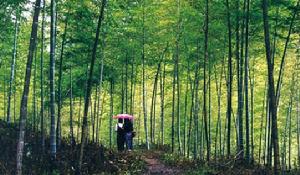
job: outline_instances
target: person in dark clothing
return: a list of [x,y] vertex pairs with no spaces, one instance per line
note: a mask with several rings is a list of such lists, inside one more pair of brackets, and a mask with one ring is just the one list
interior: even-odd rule
[[133,148],[133,142],[132,144],[133,136],[133,125],[132,120],[126,119],[124,121],[124,129],[125,135],[126,145],[128,150],[132,150]]
[[116,127],[117,135],[117,143],[118,151],[122,151],[124,150],[125,134],[123,126],[123,119],[118,119],[118,122]]

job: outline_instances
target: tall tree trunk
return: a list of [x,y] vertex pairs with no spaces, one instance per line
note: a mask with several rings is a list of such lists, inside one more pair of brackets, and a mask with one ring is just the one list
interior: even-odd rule
[[44,0],[43,0],[42,15],[42,20],[41,37],[41,51],[40,68],[40,104],[41,112],[40,110],[41,126],[41,139],[42,151],[42,155],[44,154],[45,148],[45,140],[44,119],[44,47],[45,39],[44,35],[45,23],[45,5],[46,1]]
[[181,135],[181,131],[180,127],[181,129],[180,107],[180,88],[179,71],[179,61],[178,59],[179,55],[178,55],[176,63],[177,66],[176,67],[177,71],[176,69],[176,75],[177,91],[177,105],[176,109],[177,108],[176,112],[177,118],[177,134],[178,146],[178,150],[180,154],[182,154]]
[[264,27],[265,45],[266,53],[266,57],[268,65],[268,80],[269,86],[268,91],[270,102],[270,107],[271,113],[270,113],[272,120],[272,132],[271,137],[274,153],[274,173],[275,175],[279,174],[279,169],[280,165],[279,158],[279,147],[278,138],[277,117],[277,112],[276,97],[274,83],[274,76],[273,71],[272,60],[270,44],[270,39],[268,15],[268,4],[267,0],[262,0],[263,17]]
[[206,5],[205,20],[204,35],[205,33],[204,42],[204,62],[205,60],[204,67],[204,86],[203,95],[204,101],[203,105],[204,105],[203,109],[204,125],[206,142],[207,150],[207,156],[206,158],[208,162],[210,159],[210,144],[208,130],[207,110],[207,91],[206,72],[208,61],[208,28],[209,20],[208,22],[209,9],[208,0],[206,0]]
[[126,51],[126,59],[125,74],[125,112],[128,113],[128,51]]
[[10,123],[11,121],[11,113],[10,109],[11,103],[11,97],[13,89],[13,85],[15,76],[15,67],[17,51],[17,47],[18,29],[19,25],[18,23],[18,19],[20,15],[18,14],[18,10],[16,10],[15,23],[14,41],[13,47],[13,51],[11,63],[11,69],[10,73],[9,88],[8,96],[7,109],[7,123]]
[[50,137],[50,152],[52,161],[54,161],[56,158],[56,128],[55,123],[56,125],[55,114],[55,57],[56,37],[56,29],[55,31],[56,18],[55,13],[56,15],[56,0],[51,0],[51,18],[50,37],[50,77],[49,82],[50,80],[50,106],[51,118]]
[[196,159],[198,154],[198,147],[197,147],[199,139],[199,128],[198,124],[199,106],[200,105],[199,102],[199,71],[200,67],[199,56],[199,46],[197,43],[197,49],[198,57],[196,67],[197,65],[195,72],[195,87],[194,93],[195,93],[194,97],[193,112],[192,111],[194,122],[194,154],[193,158]]
[[113,108],[113,97],[114,83],[113,79],[111,76],[110,83],[110,114],[109,118],[110,116],[109,121],[109,146],[111,150],[112,147],[112,124]]
[[[235,1],[237,2],[237,10],[236,35],[236,53],[238,77],[238,116],[237,114],[238,120],[238,151],[241,159],[245,158],[244,157],[244,148],[243,121],[243,73],[243,58],[244,38],[244,30],[245,22],[244,17],[242,18],[241,37],[241,43],[239,40],[239,18],[240,14],[239,7],[239,1]],[[246,0],[244,0],[243,11],[244,14],[245,12]],[[241,47],[238,45],[241,44]],[[239,53],[239,48],[240,48],[240,52]]]
[[101,134],[100,130],[101,131],[102,120],[103,116],[102,118],[104,111],[104,107],[106,100],[105,102],[106,97],[106,93],[104,91],[104,95],[102,99],[102,100],[100,109],[101,109],[100,112],[101,110],[99,118],[98,134],[98,139],[97,144],[101,143],[100,142],[101,136],[100,138]]
[[[287,149],[287,139],[291,140],[288,137],[288,135],[290,124],[292,110],[292,106],[293,100],[292,94],[291,92],[289,101],[287,108],[287,113],[286,117],[284,133],[283,138],[283,147],[281,151],[282,169],[282,174],[285,174],[285,172],[287,169],[287,151],[290,151],[288,150]],[[292,92],[293,90],[290,91]]]
[[37,124],[36,120],[37,116],[36,118],[36,85],[37,77],[36,79],[37,71],[37,49],[35,50],[34,65],[33,80],[33,98],[32,102],[33,114],[33,131],[36,132],[36,122]]
[[79,102],[79,112],[77,122],[78,122],[77,129],[77,142],[79,143],[80,128],[81,124],[81,116],[82,102],[82,96],[80,93]]
[[232,71],[232,46],[231,42],[232,36],[231,28],[230,11],[229,4],[228,0],[226,0],[227,16],[228,37],[228,80],[227,85],[228,83],[227,89],[228,87],[227,94],[227,156],[230,156],[231,152],[230,151],[231,138],[230,140],[231,132],[231,117],[232,99],[232,78],[233,80]]
[[99,90],[98,86],[97,85],[96,89],[94,101],[94,106],[93,104],[94,109],[94,111],[92,107],[91,106],[91,110],[93,110],[93,115],[91,116],[92,118],[91,123],[92,121],[91,125],[92,123],[92,143],[95,143],[95,131],[96,127],[95,129],[96,124],[97,106],[97,101],[99,94],[98,90]]
[[[16,123],[16,83],[14,83],[14,91],[13,95],[14,101],[14,106],[13,111],[14,123]],[[15,73],[16,75],[16,70]]]
[[250,163],[253,164],[254,162],[254,115],[254,95],[255,79],[255,69],[254,71],[255,65],[255,59],[253,59],[252,71],[251,69],[251,72],[249,68],[249,72],[250,88],[250,100],[251,106],[250,111],[251,115],[251,122],[250,126],[251,132],[250,130],[251,142],[251,154]]
[[144,27],[145,21],[145,2],[143,1],[143,33],[142,50],[142,94],[143,108],[144,122],[145,136],[147,149],[149,149],[148,134],[147,117],[147,106],[146,97],[145,76],[145,36],[145,25]]
[[[218,117],[216,127],[215,147],[215,158],[217,158],[217,144],[219,138],[219,156],[221,156],[222,149],[221,144],[222,146],[222,128],[221,111],[221,105],[222,87],[222,79],[224,71],[224,67],[225,67],[224,63],[224,59],[223,57],[221,70],[220,77],[219,79],[217,76],[217,68],[215,67],[214,69],[215,79],[217,95],[218,111]],[[219,133],[219,137],[218,139],[218,135]]]
[[177,119],[177,136],[178,146],[178,150],[180,154],[182,153],[181,138],[181,134],[180,130],[181,126],[180,117],[180,89],[179,70],[179,64],[180,50],[180,46],[181,28],[181,5],[180,0],[177,0],[177,16],[178,14],[177,28],[176,47],[175,59],[176,69],[176,75],[177,95],[176,113]]
[[290,172],[291,168],[291,127],[292,117],[291,119],[292,115],[292,110],[293,100],[291,100],[290,112],[289,117],[289,124],[288,122],[289,128],[288,126],[289,130],[289,140],[288,153],[289,157],[288,155],[289,158],[288,161],[288,169]]
[[157,88],[158,76],[160,72],[160,68],[161,66],[162,60],[158,63],[157,67],[157,71],[156,72],[153,86],[152,97],[150,112],[150,129],[151,133],[150,140],[152,144],[155,143],[155,106],[156,100]]
[[245,28],[246,26],[245,33],[245,67],[244,71],[245,77],[244,81],[245,87],[245,111],[246,129],[246,150],[245,157],[247,162],[250,163],[250,143],[249,118],[249,94],[248,90],[249,76],[248,77],[249,69],[249,29],[249,8],[250,4],[249,0],[247,0],[246,17]]
[[7,75],[6,71],[7,67],[5,63],[4,68],[3,83],[3,98],[4,96],[3,101],[3,117],[4,115],[3,119],[4,118],[3,120],[5,120],[5,114],[7,107],[6,108],[7,96],[6,98],[7,93],[7,89],[6,85],[7,87],[7,81],[6,83],[7,79]]
[[84,147],[86,142],[87,134],[87,118],[89,105],[92,88],[92,80],[94,65],[96,58],[96,53],[99,40],[100,30],[101,26],[104,16],[104,9],[106,4],[106,0],[103,0],[102,3],[99,17],[98,22],[96,33],[96,36],[94,44],[92,53],[92,57],[90,66],[88,79],[87,83],[87,87],[85,97],[84,114],[83,119],[82,130],[81,145],[79,158],[78,169],[78,173],[80,173],[81,169],[82,162],[83,156]]
[[121,70],[121,109],[120,113],[123,114],[124,112],[124,68],[122,65]]
[[133,95],[134,93],[133,88],[134,90],[134,84],[135,86],[134,82],[135,78],[134,73],[134,66],[135,60],[133,59],[135,59],[133,56],[131,64],[131,69],[130,84],[130,112],[129,112],[132,116],[133,114],[134,99]]
[[71,146],[75,146],[75,141],[73,127],[73,87],[72,83],[73,85],[72,69],[72,65],[70,65],[70,98],[69,96],[70,100],[70,105],[69,103],[70,107],[70,140]]
[[57,109],[57,128],[56,132],[57,142],[57,147],[59,148],[61,144],[61,134],[62,136],[61,129],[61,118],[62,100],[62,72],[64,52],[64,48],[66,43],[66,39],[68,23],[68,19],[66,19],[65,22],[64,32],[62,37],[62,41],[60,57],[59,64],[59,69],[58,86],[58,97],[57,104],[58,102]]
[[184,125],[183,136],[184,134],[183,141],[183,154],[185,157],[186,153],[186,148],[187,144],[186,135],[187,123],[186,123],[187,121],[187,117],[188,119],[187,115],[188,115],[187,113],[188,109],[187,105],[188,107],[188,97],[189,87],[188,89],[189,84],[190,68],[190,62],[188,62],[187,70],[186,85],[185,93],[184,108]]
[[[259,135],[260,133],[259,140],[259,151],[258,155],[259,161],[258,159],[258,164],[260,164],[261,160],[261,151],[263,150],[265,153],[264,149],[261,148],[262,146],[263,129],[263,123],[264,123],[263,121],[265,117],[266,119],[265,113],[266,97],[267,99],[266,95],[267,87],[267,80],[265,83],[264,93],[263,100],[263,105],[260,124],[260,130]],[[264,157],[266,156],[263,156],[264,160],[265,159]],[[267,126],[267,123],[266,124]]]
[[212,101],[211,96],[212,98],[211,87],[211,67],[212,69],[210,58],[208,61],[208,67],[209,65],[208,70],[208,139],[210,148],[209,148],[211,153],[211,130],[212,114],[212,109],[211,111],[212,105]]
[[22,173],[22,161],[24,145],[25,130],[27,114],[27,106],[29,90],[31,73],[31,69],[33,57],[33,54],[36,47],[37,34],[38,26],[38,16],[39,18],[41,0],[36,0],[35,4],[33,20],[30,39],[29,50],[26,66],[26,68],[24,86],[21,102],[20,109],[20,117],[19,132],[19,136],[17,144],[16,165],[16,173],[17,175],[21,175]]
[[[100,66],[100,70],[99,85],[99,90],[98,103],[97,107],[98,109],[97,113],[96,130],[96,142],[99,143],[99,107],[104,103],[100,104],[101,100],[102,88],[103,75],[104,63],[105,53],[104,55],[105,47],[105,33],[103,34],[102,45],[102,54]],[[100,108],[101,112],[102,114],[103,109],[104,108]]]
[[174,60],[173,74],[172,89],[172,110],[171,127],[171,147],[172,153],[174,153],[175,141],[175,100],[176,84],[176,58],[173,58]]
[[160,115],[161,121],[160,125],[161,133],[161,144],[164,145],[164,105],[165,105],[164,101],[164,97],[165,83],[165,63],[164,61],[163,72],[164,73],[160,74],[160,83],[161,99],[161,111]]
[[[284,145],[286,145],[286,141],[287,139],[286,137],[288,137],[288,149],[287,151],[285,147],[284,149],[285,157],[285,164],[284,164],[288,171],[292,170],[291,169],[291,133],[292,113],[293,106],[294,100],[294,94],[297,94],[296,89],[296,81],[297,65],[297,61],[296,64],[294,66],[294,70],[293,72],[292,79],[290,87],[290,95],[288,108],[288,112],[286,122],[285,139],[285,141]],[[288,153],[288,165],[287,167],[286,159]]]
[[193,118],[194,104],[194,99],[195,87],[195,83],[193,83],[193,82],[190,75],[189,76],[189,83],[191,91],[191,104],[189,116],[190,116],[189,119],[188,131],[187,146],[188,146],[187,149],[187,156],[188,158],[190,154],[191,144],[191,139],[192,123]]
[[282,82],[284,70],[285,63],[285,59],[288,46],[290,40],[290,36],[292,32],[293,27],[295,19],[296,18],[299,7],[300,0],[298,0],[291,20],[290,23],[288,34],[286,40],[282,57],[280,67],[278,78],[276,89],[276,106],[280,105],[279,104],[280,97],[280,93]]
[[[297,159],[298,167],[300,164],[300,91],[298,87],[297,89],[297,99],[296,97],[297,103],[297,118],[296,116],[297,120]],[[297,58],[296,63],[297,69],[296,67],[297,73],[297,80],[298,84],[297,84],[299,88],[300,83],[299,85],[300,79],[300,38],[298,41]]]

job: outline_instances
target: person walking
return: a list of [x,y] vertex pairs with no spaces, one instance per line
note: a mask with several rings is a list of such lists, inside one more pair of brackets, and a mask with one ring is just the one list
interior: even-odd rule
[[126,146],[129,151],[131,151],[133,148],[133,125],[132,120],[128,119],[125,119],[124,122],[124,130],[125,134]]
[[117,138],[117,145],[118,151],[123,151],[124,149],[125,137],[125,133],[123,125],[123,119],[119,118],[121,119],[118,119],[118,122],[116,126]]

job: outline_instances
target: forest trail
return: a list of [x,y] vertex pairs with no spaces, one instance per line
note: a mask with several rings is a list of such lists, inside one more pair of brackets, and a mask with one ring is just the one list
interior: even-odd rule
[[161,153],[156,151],[157,152],[148,152],[150,151],[146,152],[142,155],[142,159],[145,161],[146,165],[146,173],[145,171],[144,175],[157,175],[161,174],[168,175],[181,174],[181,170],[174,167],[169,167],[171,166],[166,165],[160,160],[159,159],[159,155],[160,157]]

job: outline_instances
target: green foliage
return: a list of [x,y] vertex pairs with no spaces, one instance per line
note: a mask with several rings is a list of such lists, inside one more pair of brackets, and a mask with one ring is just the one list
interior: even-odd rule
[[[142,144],[145,140],[143,127],[142,98],[142,53],[143,41],[145,49],[146,97],[148,106],[147,111],[149,116],[154,79],[158,63],[161,59],[163,50],[168,46],[163,62],[166,69],[165,92],[165,144],[169,144],[171,140],[172,80],[174,65],[174,56],[176,52],[176,42],[178,38],[180,90],[181,94],[179,104],[181,120],[186,115],[188,122],[190,117],[192,91],[190,83],[194,83],[197,63],[200,62],[199,79],[200,106],[202,106],[204,41],[203,25],[204,21],[204,1],[181,0],[179,10],[177,1],[171,0],[156,1],[152,0],[109,0],[106,10],[97,55],[97,59],[93,77],[93,91],[88,123],[91,124],[94,110],[94,103],[97,98],[96,89],[100,84],[100,71],[102,58],[104,63],[103,81],[100,104],[100,142],[108,146],[109,140],[110,96],[109,91],[111,79],[114,83],[114,114],[120,113],[122,94],[127,69],[127,88],[129,93],[133,84],[135,97],[133,101],[134,107],[133,113],[136,118],[134,126],[138,133],[135,143]],[[79,124],[83,109],[79,102],[80,98],[85,96],[88,66],[91,58],[91,54],[100,7],[100,0],[57,0],[57,38],[56,79],[58,74],[62,43],[62,36],[66,31],[66,41],[63,54],[62,79],[62,91],[63,107],[62,112],[63,136],[69,136],[69,118],[70,66],[72,66],[74,106],[74,125],[75,135],[80,134],[81,129]],[[32,3],[25,0],[5,0],[0,2],[0,100],[0,117],[5,117],[7,95],[14,33],[14,21],[18,8],[21,13],[17,52],[15,87],[16,103],[14,107],[17,112],[17,123],[21,96],[23,89],[24,77],[32,19]],[[209,28],[208,49],[211,84],[211,138],[213,144],[215,137],[218,111],[215,72],[218,80],[223,67],[225,71],[221,80],[222,87],[221,100],[221,113],[222,131],[224,132],[226,117],[226,88],[227,68],[226,63],[228,55],[228,35],[225,6],[224,1],[212,0],[209,3]],[[255,157],[258,158],[259,137],[261,133],[261,120],[265,121],[263,105],[267,71],[265,56],[261,1],[251,1],[250,8],[250,27],[249,31],[250,45],[250,72],[254,79],[254,138]],[[275,55],[275,73],[274,78],[276,83],[278,77],[279,67],[290,22],[297,0],[281,1],[270,1],[270,10],[269,8],[271,40],[277,37]],[[287,108],[291,94],[292,76],[295,71],[294,64],[299,56],[296,50],[299,45],[299,32],[300,21],[296,19],[288,48],[278,117],[279,133],[283,134],[286,120]],[[49,106],[49,84],[48,80],[49,72],[49,2],[46,0],[46,16],[44,66],[45,112]],[[40,88],[40,64],[41,34],[39,29],[36,54],[37,64],[37,76],[32,78],[28,107],[28,124],[33,125],[33,79]],[[234,57],[233,102],[233,114],[237,113],[237,82],[236,61]],[[160,91],[158,87],[156,106],[156,140],[162,141],[159,135],[160,113]],[[245,16],[241,8],[237,13],[234,1],[230,1],[232,28],[236,25],[236,13],[240,14],[240,18]],[[292,143],[296,143],[296,103],[293,103],[292,124]],[[171,155],[165,155],[165,161],[171,164],[178,164],[180,156]],[[187,116],[184,112],[184,99],[187,94],[188,99],[187,104]],[[292,157],[296,159],[296,144],[292,144]],[[202,126],[202,107],[199,112],[199,125]],[[39,87],[35,94],[39,102],[40,92]],[[136,161],[133,168],[143,166]],[[46,113],[46,125],[48,130],[49,119]],[[179,127],[183,132],[184,126],[182,121]],[[235,140],[236,136],[235,129],[231,137]],[[296,83],[294,88],[299,90],[299,83]],[[275,37],[275,27],[277,19],[277,33]],[[236,144],[234,140],[232,144],[235,150]],[[198,171],[205,174],[205,169]],[[244,4],[240,0],[240,8]],[[235,36],[235,29],[231,35]],[[67,22],[68,28],[64,31]],[[297,101],[296,95],[292,98]],[[211,150],[215,149],[214,143]],[[235,45],[235,37],[232,44]],[[188,76],[188,64],[190,71]],[[191,143],[195,140],[191,138]]]

